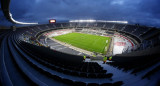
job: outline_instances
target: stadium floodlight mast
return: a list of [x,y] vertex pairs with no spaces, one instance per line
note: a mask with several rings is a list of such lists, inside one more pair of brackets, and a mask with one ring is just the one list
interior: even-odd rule
[[12,21],[18,24],[39,24],[37,23],[28,23],[16,21],[15,18],[14,20],[11,13],[9,13],[10,17]]
[[97,20],[97,22],[103,22],[116,23],[121,23],[128,24],[128,21],[109,21],[101,20]]
[[96,20],[71,20],[68,22],[96,22]]
[[121,23],[128,24],[128,21],[112,21],[100,20],[71,20],[68,22],[103,22],[116,23]]

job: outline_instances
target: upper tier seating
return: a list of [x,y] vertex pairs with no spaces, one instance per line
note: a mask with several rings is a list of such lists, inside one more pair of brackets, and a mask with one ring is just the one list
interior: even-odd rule
[[[51,24],[23,27],[17,28],[17,31],[9,30],[0,31],[0,45],[1,43],[0,50],[0,85],[9,86],[14,86],[12,85],[19,86],[46,86],[50,85],[61,86],[121,86],[127,84],[120,79],[122,78],[117,77],[115,73],[111,70],[103,68],[102,65],[107,65],[105,64],[100,64],[96,62],[83,62],[83,57],[81,56],[73,55],[60,52],[55,50],[52,50],[48,47],[46,47],[36,44],[38,40],[47,38],[44,36],[39,36],[44,32],[58,29],[69,28],[89,28],[91,29],[100,28],[106,31],[113,30],[113,35],[115,30],[122,30],[116,32],[122,33],[129,36],[136,35],[135,39],[141,35],[142,39],[153,37],[144,35],[149,33],[148,32],[144,33],[142,32],[150,29],[135,29],[136,26],[129,25],[125,25],[109,23],[89,23],[85,24],[85,23],[79,25],[76,23],[58,23],[56,24]],[[132,73],[135,74],[147,69],[156,64],[160,61],[159,54],[144,54],[146,55],[134,56],[113,56],[113,62],[106,64],[112,65],[115,69],[118,68],[126,70],[124,71],[132,70]],[[151,76],[159,70],[159,65],[152,70],[148,71],[142,78],[146,78]],[[26,40],[32,38],[35,44]],[[139,31],[139,33],[135,33]],[[143,27],[138,27],[141,28]]]

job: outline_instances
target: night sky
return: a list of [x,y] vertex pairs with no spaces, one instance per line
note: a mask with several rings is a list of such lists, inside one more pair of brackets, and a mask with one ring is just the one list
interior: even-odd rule
[[105,20],[114,20],[127,21],[132,24],[138,23],[144,25],[151,26],[155,26],[160,27],[160,0],[11,0],[11,4],[10,9],[14,19],[24,22],[44,22],[49,20],[50,19],[57,19],[58,21],[62,20],[81,19],[86,19]]

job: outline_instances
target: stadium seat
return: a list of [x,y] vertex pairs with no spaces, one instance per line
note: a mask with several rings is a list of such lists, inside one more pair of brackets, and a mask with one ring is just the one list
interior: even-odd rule
[[58,76],[55,75],[53,78],[58,81],[62,81],[62,78]]
[[105,75],[106,78],[110,78],[114,75],[111,73],[109,73]]
[[72,72],[69,70],[63,70],[64,75],[65,74],[69,74],[69,76]]
[[71,75],[76,76],[80,76],[78,72],[76,71],[72,72],[71,71]]
[[57,68],[58,73],[59,72],[63,72],[63,69],[61,68]]
[[67,84],[72,85],[75,83],[71,80],[67,79],[62,79],[62,83],[63,82]]
[[88,83],[87,86],[101,86],[99,84],[95,83]]
[[75,81],[74,84],[74,86],[86,86],[86,83],[77,81]]
[[105,75],[107,74],[99,73],[97,74],[97,78],[106,78]]
[[113,86],[113,84],[111,83],[104,83],[100,84],[100,86]]
[[92,73],[89,73],[88,76],[90,78],[96,78],[96,74]]
[[83,77],[88,77],[87,73],[80,73],[80,76]]
[[123,81],[116,81],[118,82],[115,82],[114,81],[113,86],[122,86],[123,85]]

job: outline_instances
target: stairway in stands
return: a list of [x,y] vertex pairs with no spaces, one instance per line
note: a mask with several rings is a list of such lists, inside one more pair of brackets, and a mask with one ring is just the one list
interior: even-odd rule
[[107,73],[107,70],[104,70],[100,65],[95,62],[83,62],[82,59],[84,58],[76,57],[80,59],[78,63],[76,65],[76,61],[75,59],[75,63],[68,63],[70,62],[66,60],[68,59],[60,59],[65,57],[67,58],[75,56],[73,55],[61,55],[63,54],[56,51],[51,50],[48,48],[40,46],[37,46],[27,43],[20,39],[22,32],[21,30],[14,31],[10,30],[8,30],[3,32],[0,35],[1,42],[0,55],[0,75],[1,85],[8,86],[14,86],[12,85],[19,86],[27,86],[31,85],[36,86],[34,85],[45,86],[54,86],[52,85],[59,86],[121,86],[123,83],[123,81],[119,81],[113,82],[111,78],[112,78],[113,74],[111,73]]

